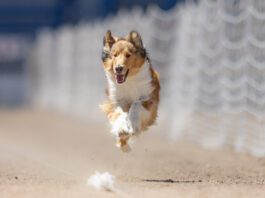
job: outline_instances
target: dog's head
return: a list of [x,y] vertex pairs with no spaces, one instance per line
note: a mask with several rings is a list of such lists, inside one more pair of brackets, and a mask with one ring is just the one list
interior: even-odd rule
[[143,46],[142,40],[140,36],[136,31],[132,31],[124,38],[113,37],[110,31],[107,31],[103,41],[104,48],[103,49],[102,58],[105,70],[111,75],[111,78],[115,79],[116,82],[120,84],[126,82],[127,78],[129,78],[137,74],[143,65],[145,61],[146,57],[146,52]]

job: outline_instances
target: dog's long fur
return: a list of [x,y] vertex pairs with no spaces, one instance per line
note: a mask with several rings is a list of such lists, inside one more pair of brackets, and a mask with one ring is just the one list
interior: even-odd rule
[[[108,84],[107,92],[108,100],[100,107],[107,115],[112,127],[111,132],[117,137],[117,146],[121,148],[124,152],[129,149],[128,141],[131,137],[136,135],[145,130],[155,122],[157,116],[157,112],[159,101],[159,96],[160,86],[157,72],[152,68],[150,60],[142,43],[141,37],[136,31],[132,31],[124,38],[113,37],[110,31],[107,31],[103,41],[104,46],[102,55],[102,59]],[[117,67],[122,68],[122,72],[117,74]]]

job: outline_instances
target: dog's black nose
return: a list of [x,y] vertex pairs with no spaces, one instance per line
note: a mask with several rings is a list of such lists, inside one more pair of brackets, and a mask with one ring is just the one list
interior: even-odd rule
[[123,71],[123,67],[121,66],[119,66],[115,68],[116,72],[119,74]]

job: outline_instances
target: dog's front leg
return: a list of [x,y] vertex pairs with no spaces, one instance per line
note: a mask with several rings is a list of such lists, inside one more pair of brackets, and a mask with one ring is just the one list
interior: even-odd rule
[[129,133],[132,134],[136,134],[140,131],[141,125],[140,112],[141,106],[141,102],[139,101],[135,101],[137,102],[132,103],[130,108],[129,110],[128,117]]
[[119,137],[121,133],[129,133],[130,128],[128,124],[128,113],[123,111],[121,107],[117,107],[113,113],[113,115],[111,121],[111,127],[112,125],[111,133],[115,135],[117,137]]
[[129,124],[129,131],[130,133],[135,135],[139,134],[142,130],[142,124],[143,120],[147,119],[149,112],[144,108],[142,104],[142,100],[138,100],[133,103],[132,104],[129,110],[128,118]]
[[120,148],[121,150],[125,152],[129,152],[130,151],[130,147],[128,143],[129,139],[131,135],[129,131],[130,131],[129,121],[128,117],[128,113],[123,111],[121,107],[117,107],[113,113],[112,112],[111,120],[112,130],[111,128],[111,133],[115,135],[116,139],[116,146]]

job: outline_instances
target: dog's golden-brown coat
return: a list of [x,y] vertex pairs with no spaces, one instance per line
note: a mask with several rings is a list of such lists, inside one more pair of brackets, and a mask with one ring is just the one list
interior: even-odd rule
[[112,126],[111,132],[117,137],[117,145],[123,150],[127,150],[129,147],[127,142],[129,138],[140,133],[140,132],[145,130],[155,122],[157,116],[157,112],[159,101],[159,94],[160,88],[158,74],[153,70],[148,56],[142,43],[140,35],[136,31],[131,31],[127,37],[123,38],[113,37],[108,30],[104,38],[104,46],[102,59],[108,82],[107,94],[108,99],[101,107],[106,114]]

